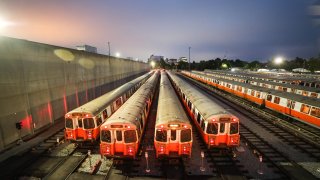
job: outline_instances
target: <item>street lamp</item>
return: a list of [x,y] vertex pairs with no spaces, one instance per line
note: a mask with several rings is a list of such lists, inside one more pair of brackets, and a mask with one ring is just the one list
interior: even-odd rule
[[154,61],[151,61],[150,64],[152,68],[154,68],[156,64],[155,63]]
[[118,52],[117,51],[115,55],[118,59],[120,57],[120,53]]
[[191,47],[189,47],[189,59],[188,60],[189,64],[188,62],[189,66],[189,72],[190,70],[190,51]]
[[283,58],[281,57],[277,57],[274,59],[274,63],[279,65],[280,64],[284,63],[283,62]]

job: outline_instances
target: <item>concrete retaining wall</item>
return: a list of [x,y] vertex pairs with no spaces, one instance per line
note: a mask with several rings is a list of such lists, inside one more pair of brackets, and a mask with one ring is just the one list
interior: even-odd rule
[[15,123],[21,121],[23,126],[21,132],[21,136],[25,137],[33,134],[43,127],[52,125],[56,120],[64,116],[65,113],[95,98],[148,71],[149,65],[144,63],[81,51],[22,40],[5,37],[0,37],[0,151],[20,138],[20,132],[15,128]]

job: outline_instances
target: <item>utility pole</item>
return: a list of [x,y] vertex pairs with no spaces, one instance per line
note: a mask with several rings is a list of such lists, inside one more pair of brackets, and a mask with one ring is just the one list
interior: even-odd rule
[[189,62],[189,72],[190,70],[190,51],[191,47],[189,45],[189,60],[188,58]]
[[110,61],[110,55],[111,55],[110,48],[110,42],[108,42],[108,55],[109,57],[108,57]]

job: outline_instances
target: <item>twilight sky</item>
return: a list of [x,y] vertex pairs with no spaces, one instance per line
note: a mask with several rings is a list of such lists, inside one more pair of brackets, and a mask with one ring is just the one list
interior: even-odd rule
[[0,18],[11,23],[4,28],[0,28],[1,35],[72,48],[78,45],[88,44],[97,47],[100,54],[108,54],[108,40],[111,45],[111,56],[120,51],[122,57],[131,57],[135,59],[146,60],[151,54],[164,56],[170,58],[188,57],[188,47],[191,46],[191,61],[197,61],[218,58],[239,59],[250,61],[255,60],[265,61],[279,55],[289,59],[297,56],[307,58],[316,56],[320,53],[319,27],[312,23],[312,18],[308,10],[315,0],[190,0],[90,0],[57,0],[53,1],[39,0],[0,0]]

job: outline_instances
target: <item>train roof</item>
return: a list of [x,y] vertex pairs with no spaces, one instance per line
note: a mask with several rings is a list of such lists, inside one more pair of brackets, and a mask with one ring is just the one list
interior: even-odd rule
[[320,93],[320,89],[318,88],[310,87],[306,86],[302,86],[293,84],[281,83],[272,81],[268,81],[260,79],[254,79],[246,77],[241,77],[232,75],[227,73],[225,74],[218,74],[210,72],[207,73],[212,74],[223,76],[225,76],[236,79],[241,79],[245,81],[247,80],[255,82],[268,84],[278,86],[285,87],[293,89],[297,89],[306,91]]
[[285,74],[273,73],[267,73],[249,72],[229,72],[223,71],[209,70],[205,70],[205,72],[220,73],[233,75],[237,76],[241,76],[246,77],[251,79],[254,78],[258,78],[274,80],[278,81],[297,82],[297,81],[302,82],[300,81],[309,82],[315,82],[319,83],[320,81],[320,76],[316,75],[305,75],[289,73]]
[[190,124],[189,120],[171,84],[165,72],[161,72],[161,77],[159,94],[159,98],[157,112],[156,125],[161,124],[167,124],[172,122],[179,123],[185,123]]
[[[252,85],[245,83],[237,82],[221,78],[217,78],[210,76],[206,76],[208,75],[200,74],[203,76],[208,78],[212,78],[217,80],[235,85],[240,86],[257,91],[264,92],[268,94],[272,94],[277,96],[289,99],[295,101],[299,102],[313,106],[319,107],[320,105],[320,99],[312,97],[304,96],[292,93],[291,93],[269,89],[263,87]],[[195,74],[197,74],[196,72]]]
[[115,123],[126,123],[133,124],[137,126],[139,126],[139,122],[140,123],[138,119],[141,118],[141,108],[144,108],[147,100],[155,87],[157,81],[159,76],[159,73],[155,72],[152,77],[150,77],[134,94],[117,110],[111,117],[110,116],[106,122],[104,122],[102,126]]
[[226,109],[222,107],[209,98],[197,89],[195,88],[172,72],[169,74],[172,79],[182,90],[190,101],[194,104],[197,109],[201,109],[201,112],[200,112],[204,119],[209,119],[211,116],[221,114],[226,114],[233,115],[227,111],[226,110]]
[[85,113],[95,114],[100,112],[104,110],[102,109],[105,109],[107,105],[111,103],[121,96],[121,95],[129,90],[134,86],[143,80],[149,77],[152,73],[153,72],[149,72],[119,87],[97,98],[82,105],[77,108],[73,109],[73,110],[68,112],[67,114],[72,113],[78,112]]

